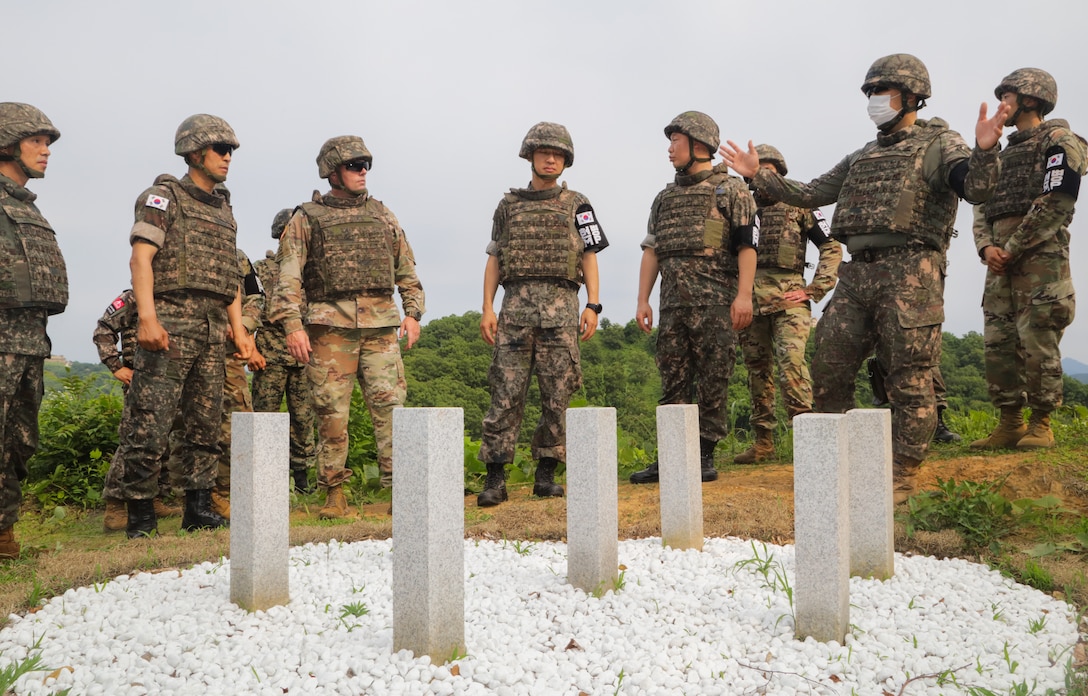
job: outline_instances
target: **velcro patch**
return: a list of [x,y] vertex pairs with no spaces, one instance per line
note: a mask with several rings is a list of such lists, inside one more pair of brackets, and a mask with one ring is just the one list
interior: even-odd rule
[[583,242],[585,249],[594,252],[602,250],[608,246],[608,242],[591,206],[587,204],[581,204],[575,213],[576,228]]
[[106,310],[107,314],[112,315],[125,307],[125,303],[123,297],[119,296],[108,306]]
[[1065,149],[1058,144],[1048,149],[1046,153],[1046,168],[1043,180],[1042,193],[1047,194],[1057,192],[1064,193],[1076,199],[1079,193],[1080,182],[1081,178],[1078,172],[1068,166]]
[[829,240],[831,230],[830,225],[823,213],[819,209],[816,209],[811,212],[817,224],[808,232],[809,239],[818,246],[821,246]]
[[149,194],[145,204],[146,207],[152,207],[163,211],[167,210],[170,201],[164,197],[153,194]]

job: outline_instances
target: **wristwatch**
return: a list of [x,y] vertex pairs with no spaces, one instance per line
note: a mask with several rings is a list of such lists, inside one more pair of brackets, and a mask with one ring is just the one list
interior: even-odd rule
[[599,315],[603,310],[603,305],[601,304],[587,303],[586,308],[592,310]]

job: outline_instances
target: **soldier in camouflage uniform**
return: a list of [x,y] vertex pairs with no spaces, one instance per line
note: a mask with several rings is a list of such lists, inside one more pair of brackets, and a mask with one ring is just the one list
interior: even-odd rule
[[[123,393],[127,396],[133,373],[134,357],[137,346],[137,313],[134,296],[131,289],[127,289],[110,303],[98,321],[92,337],[101,361],[122,384]],[[176,470],[179,457],[167,457],[160,470],[159,493],[154,500],[157,518],[181,515],[181,508],[168,501],[172,486],[171,478],[175,483],[181,480]],[[108,532],[122,531],[127,525],[126,501],[119,497],[119,475],[105,482],[105,500],[104,529]],[[176,418],[174,426],[178,427],[180,423]]]
[[[948,403],[946,398],[947,390],[939,365],[935,365],[932,370],[932,378],[937,416],[937,424],[931,439],[935,442],[946,443],[958,442],[962,440],[962,436],[950,430],[944,419],[944,414],[948,407]],[[875,356],[867,359],[867,371],[873,393],[873,406],[880,408],[890,408],[885,385],[886,371]]]
[[[485,488],[478,496],[479,507],[494,506],[508,499],[504,468],[513,461],[530,379],[535,372],[541,397],[541,416],[532,440],[532,456],[537,461],[533,494],[541,497],[564,496],[564,489],[553,480],[558,463],[565,461],[565,414],[573,394],[581,385],[579,337],[586,341],[595,333],[600,311],[597,253],[609,245],[588,198],[557,182],[565,169],[573,164],[574,154],[570,133],[561,124],[542,122],[533,126],[522,141],[519,156],[531,163],[531,180],[528,188],[512,189],[502,198],[495,212],[484,277],[484,295],[480,328],[484,340],[495,347],[488,378],[492,404],[483,422],[482,443],[477,457],[488,466]],[[497,317],[492,306],[500,283],[505,288],[500,312]],[[588,304],[579,312],[578,289],[585,283]]]
[[[253,372],[252,389],[253,409],[260,412],[279,412],[285,397],[290,419],[290,470],[296,493],[307,493],[312,490],[308,481],[308,469],[314,467],[317,449],[315,430],[317,418],[313,405],[312,389],[303,364],[291,356],[287,349],[283,326],[270,320],[270,303],[264,295],[256,296],[260,304],[260,325],[255,338],[257,349],[265,361],[264,367],[257,367],[251,360],[249,367]],[[273,293],[278,284],[279,266],[275,259],[275,252],[267,251],[266,257],[254,265],[265,292]],[[294,211],[288,207],[277,214],[272,223],[272,239],[279,240]]]
[[[675,180],[659,193],[652,204],[647,237],[643,240],[636,319],[641,330],[649,333],[653,326],[653,312],[648,299],[659,274],[662,279],[660,294],[660,321],[656,360],[661,377],[663,394],[660,404],[699,404],[701,472],[703,482],[717,480],[713,454],[716,444],[728,434],[728,385],[736,360],[736,333],[751,324],[753,312],[752,291],[756,267],[759,226],[754,200],[742,180],[714,170],[712,160],[720,142],[718,126],[708,115],[692,110],[678,115],[663,131],[670,141],[669,158],[676,171]],[[660,480],[657,461],[630,476],[631,483],[651,483]]]
[[892,412],[894,466],[897,502],[911,495],[915,472],[923,460],[937,422],[931,371],[940,359],[945,257],[960,197],[976,203],[989,198],[998,177],[997,144],[1008,107],[999,105],[997,114],[989,120],[983,103],[975,130],[977,146],[973,150],[941,119],[919,120],[916,115],[931,93],[928,71],[920,60],[908,54],[893,54],[873,62],[860,89],[869,99],[869,115],[879,129],[878,138],[845,157],[828,173],[806,184],[785,178],[759,166],[759,156],[750,142],[746,152],[730,141],[721,151],[727,163],[739,173],[752,178],[757,191],[793,205],[812,207],[836,203],[831,230],[836,239],[845,243],[852,259],[841,266],[839,283],[816,330],[816,353],[813,361],[814,407],[817,412],[843,413],[854,406],[855,380],[860,364],[872,351],[888,369],[886,384]]
[[[373,422],[382,486],[392,486],[392,411],[406,399],[406,385],[398,337],[407,337],[407,349],[417,341],[426,297],[416,274],[414,254],[395,215],[367,191],[366,178],[373,158],[360,137],[341,135],[324,142],[317,157],[319,176],[328,180],[332,190],[323,196],[315,190],[312,200],[301,205],[288,224],[280,240],[279,275],[269,319],[284,326],[288,350],[293,358],[307,365],[319,421],[318,486],[326,491],[326,502],[318,515],[330,519],[353,516],[341,487],[353,472],[346,467],[351,393],[357,378]],[[402,319],[392,296],[399,289],[405,315]]]
[[185,499],[182,527],[189,530],[227,526],[227,521],[211,509],[211,490],[215,482],[224,379],[223,352],[229,322],[240,357],[248,358],[253,346],[241,319],[241,276],[237,262],[236,227],[224,182],[238,141],[229,124],[217,117],[199,113],[184,120],[175,135],[175,153],[184,158],[189,172],[180,180],[165,174],[139,196],[135,205],[135,222],[130,235],[133,290],[139,315],[133,377],[122,417],[119,444],[110,468],[119,467],[120,491],[128,506],[127,535],[131,538],[153,533],[157,528],[153,499],[158,491],[158,478],[174,417],[180,408],[185,442],[181,467]]
[[44,177],[52,145],[61,134],[41,111],[27,104],[0,102],[0,285],[0,559],[17,558],[20,548],[13,535],[22,498],[21,482],[27,475],[27,463],[38,446],[38,414],[44,391],[44,359],[50,356],[51,343],[46,331],[48,315],[64,312],[68,299],[67,269],[53,230],[35,205],[36,195],[25,187],[30,179]]
[[[220,427],[220,450],[215,485],[211,494],[211,509],[225,519],[230,520],[231,415],[236,412],[250,412],[254,410],[249,384],[245,372],[247,364],[264,365],[263,355],[254,347],[247,361],[238,357],[230,344],[226,343],[224,347],[224,366],[225,370],[222,417]],[[237,252],[237,261],[242,279],[242,324],[251,336],[259,325],[260,306],[257,298],[263,296],[263,291],[258,277],[247,255],[239,248]],[[228,326],[228,339],[233,335]]]
[[[834,287],[842,254],[841,245],[829,238],[830,227],[820,211],[795,207],[757,194],[755,198],[760,222],[760,235],[754,284],[754,315],[752,324],[740,332],[740,342],[747,370],[752,403],[751,423],[754,437],[750,448],[734,457],[734,463],[748,464],[772,459],[775,455],[774,432],[776,425],[773,369],[776,362],[785,410],[789,419],[812,410],[812,386],[805,351],[812,324],[810,302],[820,302]],[[788,170],[782,153],[771,145],[756,145],[761,165],[785,176]],[[819,251],[819,261],[812,281],[806,285],[804,277],[807,242],[811,242]],[[716,169],[724,174],[725,164]]]
[[[1000,423],[991,435],[972,443],[970,447],[987,449],[1011,447],[1026,449],[1053,447],[1054,441],[1049,415],[1062,404],[1063,388],[1059,342],[1074,317],[1075,298],[1070,266],[1070,225],[1086,164],[1086,141],[1071,130],[1065,119],[1043,120],[1057,103],[1057,85],[1052,76],[1041,69],[1022,68],[1005,77],[994,92],[1013,112],[1005,125],[1017,127],[1001,155],[1002,173],[994,196],[975,211],[974,242],[987,271],[983,300],[986,373],[991,400],[1001,413]],[[1025,402],[1032,411],[1026,428],[1021,417]]]

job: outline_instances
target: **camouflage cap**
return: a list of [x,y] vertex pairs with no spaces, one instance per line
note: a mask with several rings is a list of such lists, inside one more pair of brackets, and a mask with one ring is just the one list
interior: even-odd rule
[[281,237],[285,227],[293,215],[294,210],[291,208],[285,208],[278,212],[274,218],[271,228],[272,238],[277,240]]
[[13,102],[2,102],[0,106],[0,147],[7,147],[15,144],[30,136],[41,134],[47,134],[50,138],[50,144],[59,139],[60,133],[42,111],[28,104]]
[[778,174],[785,176],[788,172],[787,166],[783,156],[779,150],[772,145],[764,144],[760,144],[755,148],[761,162],[769,162],[775,165]]
[[326,180],[336,169],[340,165],[346,162],[362,159],[372,163],[372,156],[361,137],[355,136],[338,136],[329,139],[323,144],[316,159],[319,171],[319,177]]
[[712,157],[717,151],[720,144],[720,137],[718,125],[711,117],[704,113],[696,111],[687,111],[677,116],[665,127],[664,132],[667,138],[677,132],[681,133],[696,141],[706,145]]
[[903,53],[885,56],[876,60],[869,69],[861,88],[862,92],[867,94],[870,89],[878,85],[896,86],[918,96],[921,100],[931,97],[931,86],[928,71],[920,59],[912,55]]
[[519,154],[520,157],[529,160],[536,149],[544,147],[553,148],[565,154],[565,167],[572,166],[574,159],[574,151],[572,139],[568,131],[563,125],[549,122],[540,122],[530,128],[522,142]]
[[219,117],[207,114],[195,114],[185,119],[178,127],[175,137],[175,154],[183,155],[200,150],[216,143],[223,143],[238,149],[240,145],[232,128],[226,121]]
[[1022,68],[1014,71],[1003,79],[995,90],[996,97],[1000,100],[1003,94],[1007,92],[1013,92],[1019,95],[1035,98],[1041,102],[1040,115],[1044,116],[1055,108],[1057,100],[1057,85],[1053,77],[1046,71],[1035,68]]

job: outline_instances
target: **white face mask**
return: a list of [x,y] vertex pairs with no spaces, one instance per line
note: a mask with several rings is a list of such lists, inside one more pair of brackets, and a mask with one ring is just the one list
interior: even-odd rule
[[891,94],[877,95],[873,94],[869,98],[867,109],[870,119],[878,126],[888,123],[898,115],[898,111],[891,108],[890,104],[891,98]]

